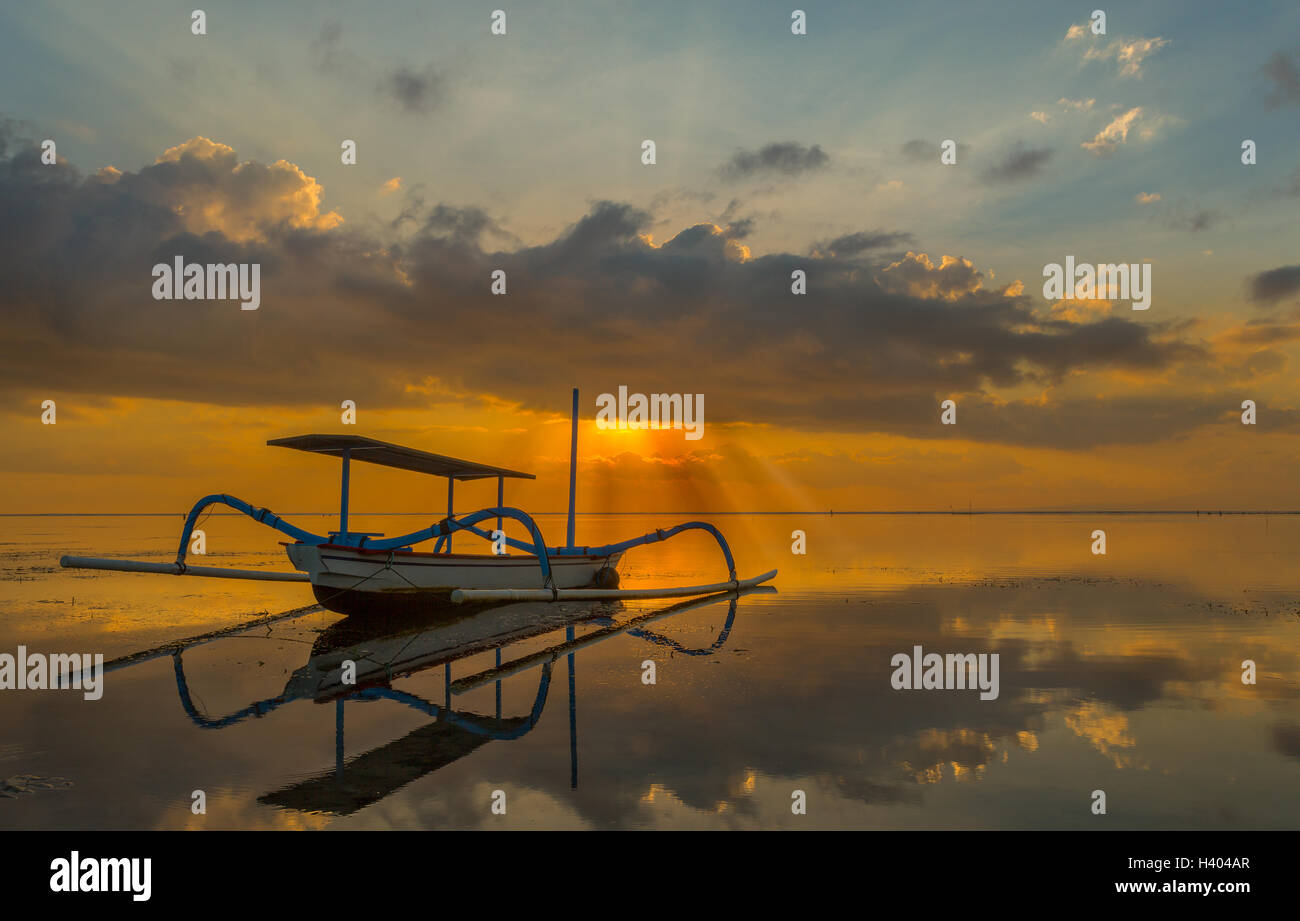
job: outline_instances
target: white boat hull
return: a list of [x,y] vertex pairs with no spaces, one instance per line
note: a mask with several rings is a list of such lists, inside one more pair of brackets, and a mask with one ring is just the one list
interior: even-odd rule
[[[409,551],[369,551],[348,547],[296,543],[284,545],[295,568],[306,573],[314,587],[369,594],[410,593],[449,595],[454,589],[539,589],[545,587],[543,574],[537,558],[531,555],[491,555],[428,553]],[[615,569],[622,554],[617,553],[607,556],[551,556],[550,563],[555,588],[577,588],[591,585],[602,568]]]

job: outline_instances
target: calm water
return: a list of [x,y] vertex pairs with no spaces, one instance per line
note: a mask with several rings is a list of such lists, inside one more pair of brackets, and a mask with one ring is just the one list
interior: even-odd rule
[[[778,567],[777,592],[677,610],[620,634],[616,628],[666,609],[669,603],[504,607],[456,621],[359,625],[317,608],[109,672],[99,702],[72,691],[0,691],[0,828],[529,828],[616,827],[1255,828],[1300,826],[1300,518],[724,516],[715,520],[732,541],[742,576]],[[61,553],[167,560],[180,518],[7,518],[0,550],[0,652],[100,652],[108,660],[312,603],[308,586],[60,570]],[[965,690],[895,691],[890,657],[920,644],[926,652],[1000,654],[1000,696],[988,702]],[[726,576],[708,537],[690,535],[628,553],[623,586],[707,583]],[[289,568],[273,534],[239,517],[208,520],[208,566]],[[628,537],[681,518],[583,518],[578,540],[589,543]],[[347,657],[374,671],[366,694],[339,699],[332,669]],[[422,525],[419,519],[356,516],[353,528],[396,534]],[[568,655],[535,654],[603,631],[612,635]],[[497,665],[522,661],[499,685],[469,681]],[[1108,555],[1089,552],[1094,527],[1108,532]],[[791,554],[793,529],[807,531],[808,554]],[[791,815],[793,790],[806,791],[808,815]],[[1093,816],[1090,795],[1105,790],[1108,815]],[[1257,662],[1258,682],[1242,685],[1241,661]],[[206,791],[207,815],[190,812],[194,790]],[[548,538],[563,534],[562,518],[543,518]],[[506,793],[506,815],[490,811],[496,790]],[[656,684],[642,683],[644,661],[655,662]],[[296,518],[319,531],[325,519]]]

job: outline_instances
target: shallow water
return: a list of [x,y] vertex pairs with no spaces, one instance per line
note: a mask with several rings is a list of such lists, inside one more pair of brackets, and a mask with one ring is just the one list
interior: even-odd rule
[[[733,545],[742,577],[778,567],[777,592],[674,611],[631,632],[615,628],[669,607],[671,602],[497,608],[464,620],[359,626],[318,608],[108,672],[102,699],[88,702],[78,691],[0,690],[0,828],[734,828],[1293,828],[1300,825],[1300,570],[1300,518],[1272,516],[765,516],[715,517]],[[180,517],[14,517],[0,543],[0,652],[101,652],[107,660],[312,603],[308,586],[61,570],[61,553],[165,560],[173,554]],[[890,658],[918,646],[937,653],[998,653],[1000,685],[996,700],[968,690],[894,690]],[[704,534],[691,534],[629,552],[622,567],[624,587],[711,582],[726,577],[720,554]],[[242,518],[215,516],[206,521],[209,566],[289,568],[271,533]],[[495,682],[455,694],[447,686],[495,667],[499,653],[504,664],[601,631],[612,634],[569,655],[546,655],[500,681],[500,720]],[[587,544],[623,538],[682,520],[667,516],[584,516],[578,538]],[[380,669],[367,692],[340,700],[329,669],[346,657]],[[428,523],[415,518],[354,516],[353,528],[398,534]],[[1108,554],[1089,552],[1097,527],[1107,531]],[[794,529],[807,532],[807,555],[790,552]],[[561,517],[542,517],[548,538],[564,533]],[[1257,683],[1241,682],[1244,659],[1257,663]],[[796,789],[807,795],[807,815],[790,811]],[[1094,790],[1105,790],[1107,814],[1092,813]],[[206,815],[190,809],[195,790],[206,794]],[[504,792],[506,814],[492,812],[494,791]],[[329,519],[288,516],[322,531]],[[643,684],[644,662],[654,661],[656,683]]]

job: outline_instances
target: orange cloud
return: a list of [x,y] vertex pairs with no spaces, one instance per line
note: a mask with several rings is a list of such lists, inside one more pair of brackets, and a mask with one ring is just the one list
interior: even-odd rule
[[1141,116],[1143,111],[1142,107],[1135,107],[1116,117],[1110,122],[1089,142],[1084,142],[1081,146],[1096,155],[1112,153],[1117,149],[1119,145],[1127,141],[1130,131]]
[[925,252],[919,254],[909,251],[902,259],[887,266],[883,271],[881,282],[883,287],[919,297],[953,300],[981,289],[983,277],[970,260],[945,254],[937,268]]
[[238,243],[263,238],[266,230],[279,224],[299,229],[329,230],[344,222],[340,214],[319,210],[324,188],[297,166],[282,158],[268,166],[252,161],[239,162],[233,147],[199,136],[166,150],[155,162],[155,167],[140,174],[152,197],[172,208],[188,231],[199,235],[215,231]]

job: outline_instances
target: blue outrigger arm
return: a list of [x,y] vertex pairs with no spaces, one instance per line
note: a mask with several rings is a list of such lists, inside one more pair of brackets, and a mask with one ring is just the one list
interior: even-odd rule
[[316,545],[328,542],[328,538],[324,538],[301,529],[286,522],[265,508],[255,508],[250,504],[238,498],[224,494],[214,494],[203,497],[195,504],[187,516],[182,532],[179,549],[176,558],[176,564],[183,571],[185,564],[185,558],[194,528],[201,513],[211,505],[222,504],[241,512],[256,521],[278,530],[295,539],[307,544]]
[[256,508],[241,499],[224,494],[214,494],[201,498],[188,513],[181,537],[176,558],[177,572],[184,573],[186,556],[193,529],[203,511],[211,505],[222,504],[234,509],[307,545],[316,546],[328,544],[376,550],[399,550],[435,538],[443,539],[456,530],[466,530],[492,541],[492,535],[472,526],[488,518],[512,518],[524,524],[534,539],[533,545],[507,538],[506,543],[524,551],[536,554],[547,586],[552,584],[548,550],[540,530],[534,520],[522,510],[506,507],[485,509],[458,520],[444,519],[437,524],[402,536],[381,540],[371,540],[369,535],[353,533],[337,533],[326,536],[314,534],[290,524],[265,508]]
[[444,519],[432,526],[393,538],[374,540],[368,535],[335,533],[327,536],[318,535],[294,526],[265,508],[257,508],[242,500],[226,494],[214,494],[203,497],[193,506],[185,521],[176,558],[179,573],[185,572],[185,560],[193,530],[201,514],[210,506],[220,504],[234,509],[263,524],[310,546],[332,544],[379,551],[403,549],[436,538],[435,553],[453,531],[465,531],[489,541],[493,540],[492,534],[475,526],[480,522],[494,518],[511,518],[525,525],[533,538],[533,544],[505,537],[505,544],[537,557],[546,585],[552,584],[550,562],[552,556],[575,555],[608,556],[634,547],[665,540],[688,530],[704,530],[714,537],[723,553],[731,581],[737,578],[734,559],[726,540],[712,524],[697,521],[684,523],[669,529],[660,529],[626,541],[601,546],[565,547],[548,548],[536,521],[524,511],[509,507],[486,508],[458,519]]

